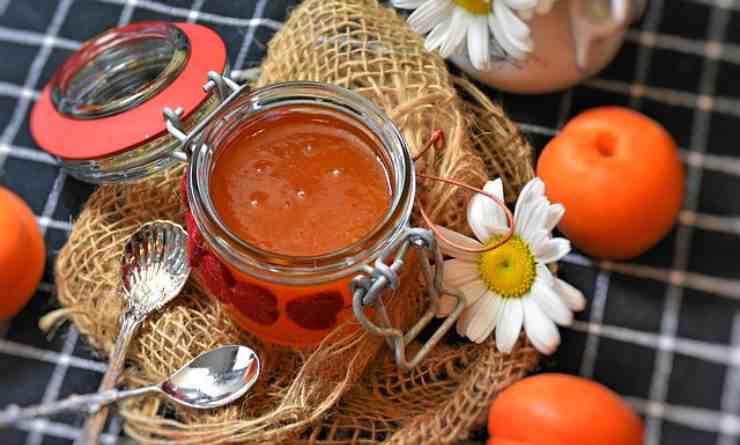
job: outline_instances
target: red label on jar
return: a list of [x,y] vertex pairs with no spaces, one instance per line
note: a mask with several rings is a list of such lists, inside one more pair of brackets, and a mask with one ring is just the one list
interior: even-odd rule
[[337,323],[337,316],[344,306],[342,295],[337,292],[325,292],[301,297],[288,301],[286,311],[288,318],[303,328],[310,330],[323,330],[333,328]]
[[270,325],[275,323],[278,319],[280,314],[277,305],[277,299],[271,291],[262,287],[247,283],[241,282],[237,282],[232,289],[232,294],[231,303],[243,314],[251,320],[262,325]]

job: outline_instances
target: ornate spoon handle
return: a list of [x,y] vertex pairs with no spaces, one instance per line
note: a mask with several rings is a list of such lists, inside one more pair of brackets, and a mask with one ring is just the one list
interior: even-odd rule
[[106,405],[122,399],[146,394],[152,392],[159,392],[158,385],[153,385],[140,388],[122,391],[113,389],[108,391],[84,395],[72,395],[65,399],[46,404],[27,407],[22,408],[14,405],[0,413],[0,428],[6,427],[19,421],[32,418],[52,415],[60,412],[76,410],[81,411],[89,411],[102,405]]
[[[110,358],[109,366],[104,376],[98,391],[103,392],[110,390],[115,386],[124,366],[127,350],[131,340],[144,317],[138,315],[131,311],[125,311],[122,317],[122,324],[119,336],[116,342]],[[81,445],[95,445],[99,443],[99,438],[102,432],[109,410],[107,406],[103,406],[89,417],[86,422],[82,433],[77,443]]]

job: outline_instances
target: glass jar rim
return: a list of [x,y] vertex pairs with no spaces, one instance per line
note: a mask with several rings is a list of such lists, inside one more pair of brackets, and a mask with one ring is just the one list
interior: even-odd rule
[[[74,119],[95,119],[125,112],[154,96],[169,86],[179,75],[185,67],[191,55],[191,47],[189,38],[181,29],[171,23],[151,21],[133,24],[126,27],[109,29],[85,43],[83,47],[64,62],[55,73],[50,82],[52,103],[59,113]],[[163,51],[163,55],[168,59],[164,65],[154,77],[143,82],[136,81],[133,91],[121,97],[114,97],[109,100],[95,100],[96,91],[81,91],[75,80],[94,64],[99,62],[113,51],[124,52],[129,51],[131,56],[135,55],[140,59],[143,54],[135,54],[136,49],[132,45],[146,41],[153,42],[150,51]],[[94,82],[85,82],[82,88],[92,85],[97,87],[124,71],[130,76],[131,72],[130,67],[120,65],[117,69],[106,68],[101,74],[97,69],[98,77]],[[117,54],[114,63],[121,65],[122,54]],[[142,60],[137,60],[136,67],[145,68]],[[120,85],[111,84],[109,88],[120,89]]]
[[[304,285],[336,280],[361,270],[363,266],[376,259],[405,232],[408,227],[415,193],[415,178],[412,158],[403,137],[388,116],[372,102],[355,92],[339,86],[309,81],[290,81],[271,85],[245,92],[233,103],[221,110],[193,143],[187,181],[188,201],[198,230],[207,242],[224,261],[252,276],[281,284]],[[382,221],[362,239],[333,252],[314,256],[290,256],[267,251],[243,240],[226,226],[216,210],[209,193],[209,176],[215,152],[221,147],[214,146],[216,132],[233,130],[245,121],[240,120],[231,127],[224,130],[223,125],[238,112],[246,112],[246,119],[254,118],[264,111],[284,105],[311,105],[338,112],[366,130],[379,141],[379,150],[384,150],[389,160],[387,168],[392,170],[392,188],[391,204]]]

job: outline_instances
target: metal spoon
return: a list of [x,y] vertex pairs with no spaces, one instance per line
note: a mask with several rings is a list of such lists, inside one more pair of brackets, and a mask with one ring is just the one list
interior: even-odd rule
[[256,382],[260,373],[260,361],[255,352],[246,346],[223,346],[201,354],[159,384],[128,390],[120,390],[114,389],[98,393],[79,396],[75,395],[63,400],[47,404],[24,408],[12,406],[4,412],[0,412],[0,428],[10,425],[20,420],[42,416],[47,416],[70,410],[90,410],[124,399],[149,394],[163,394],[173,402],[196,409],[206,409],[219,407],[230,403],[245,394]]
[[[127,304],[127,309],[121,316],[121,329],[110,357],[109,365],[99,388],[99,393],[113,388],[123,368],[127,349],[138,327],[150,313],[154,312],[174,298],[180,291],[186,282],[190,272],[186,249],[187,234],[181,226],[168,221],[155,221],[144,225],[130,238],[125,247],[121,265],[123,288],[123,294]],[[78,444],[97,444],[108,413],[107,407],[103,407],[88,418]]]

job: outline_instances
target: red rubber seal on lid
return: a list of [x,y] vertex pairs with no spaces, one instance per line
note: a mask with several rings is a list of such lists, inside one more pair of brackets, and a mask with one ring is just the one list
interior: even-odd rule
[[[191,53],[182,71],[174,81],[153,97],[126,111],[110,116],[93,119],[77,119],[66,116],[57,111],[51,99],[51,84],[47,85],[42,92],[31,113],[30,128],[35,141],[47,152],[65,159],[76,160],[87,160],[104,158],[121,153],[164,134],[166,130],[162,112],[165,107],[183,108],[185,120],[204,103],[210,94],[203,91],[203,85],[208,81],[207,74],[210,70],[223,73],[227,62],[226,47],[220,36],[214,31],[202,25],[182,23],[175,23],[177,27],[184,32],[189,41]],[[118,30],[124,32],[139,25],[133,24]]]

